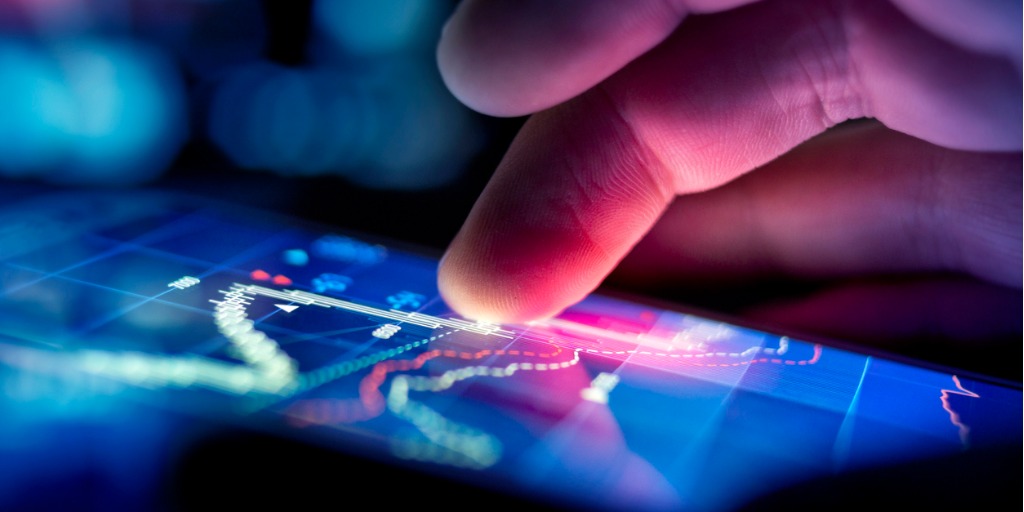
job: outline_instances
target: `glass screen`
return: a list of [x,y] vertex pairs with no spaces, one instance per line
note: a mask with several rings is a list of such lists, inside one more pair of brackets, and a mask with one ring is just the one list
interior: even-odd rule
[[175,453],[205,431],[191,425],[242,425],[314,442],[317,446],[500,488],[527,499],[595,510],[728,510],[782,486],[825,475],[1020,441],[1022,393],[1018,385],[907,364],[606,295],[594,294],[553,319],[526,325],[488,325],[455,316],[437,295],[436,257],[337,228],[167,196],[135,194],[56,195],[5,208],[0,220],[0,383],[5,391],[0,428],[0,506],[39,499],[40,482],[76,482],[84,473],[115,490],[94,498],[112,506],[139,503],[159,486]]

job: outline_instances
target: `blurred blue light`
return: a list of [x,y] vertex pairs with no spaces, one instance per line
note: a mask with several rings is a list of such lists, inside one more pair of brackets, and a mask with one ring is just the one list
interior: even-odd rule
[[208,125],[210,137],[234,163],[246,169],[269,170],[288,173],[301,166],[315,137],[318,105],[313,95],[313,87],[308,72],[278,66],[265,62],[257,62],[230,70],[226,78],[218,84],[213,98]]
[[268,62],[258,61],[250,64],[227,70],[224,77],[214,85],[207,122],[207,135],[233,163],[242,168],[249,169],[263,168],[263,164],[253,150],[248,128],[253,124],[256,117],[252,109],[254,92],[260,89],[271,74],[276,72],[277,68]]
[[181,78],[163,53],[145,48],[136,43],[97,40],[68,41],[46,50],[42,47],[8,41],[0,42],[0,99],[4,114],[0,122],[0,172],[14,176],[38,176],[60,183],[126,184],[145,181],[164,171],[185,140],[186,106]]
[[433,62],[433,41],[451,5],[424,0],[386,0],[375,2],[315,2],[308,60],[304,64],[286,66],[256,57],[210,78],[211,93],[207,123],[207,136],[234,163],[243,169],[271,171],[286,176],[334,175],[370,188],[414,190],[443,186],[463,173],[467,160],[479,150],[484,140],[473,113],[455,99],[445,87]]
[[283,252],[282,257],[287,264],[295,266],[304,266],[309,263],[309,257],[307,252],[302,249],[290,249]]
[[307,78],[299,71],[282,68],[269,76],[252,97],[251,110],[251,123],[247,128],[250,139],[250,148],[261,167],[277,170],[285,170],[294,168],[313,135],[315,108]]
[[335,69],[320,68],[309,71],[307,75],[316,107],[313,112],[314,130],[310,142],[301,156],[287,172],[297,174],[312,175],[325,174],[344,175],[360,167],[375,149],[372,135],[378,128],[377,113],[381,107],[372,92],[363,87],[358,76]]
[[214,87],[208,122],[209,138],[240,168],[271,171],[284,175],[341,175],[356,183],[373,188],[416,190],[443,185],[463,173],[466,159],[477,151],[483,141],[468,110],[451,97],[433,69],[409,59],[390,64],[377,64],[372,68],[348,73],[335,69],[289,68],[260,60],[231,70]]
[[363,55],[397,51],[434,37],[441,20],[450,8],[446,3],[429,0],[404,0],[340,1],[318,1],[314,3],[313,18],[317,25],[338,44],[352,54]]
[[287,68],[259,61],[230,70],[224,79],[215,86],[208,122],[209,136],[235,164],[246,169],[274,171],[286,175],[343,174],[355,164],[373,141],[365,135],[366,120],[379,108],[368,95],[357,93],[353,79],[341,73],[332,71]]
[[75,161],[54,178],[59,182],[135,183],[148,180],[163,172],[178,153],[186,137],[186,100],[180,72],[169,62],[166,54],[136,42],[122,42],[91,40],[64,46],[57,54],[77,109],[76,122],[71,129],[75,139]]
[[387,69],[381,68],[377,78],[376,89],[382,97],[379,112],[381,129],[377,132],[373,145],[374,149],[366,171],[349,173],[352,181],[371,188],[414,190],[443,186],[463,173],[468,159],[480,149],[484,141],[473,114],[447,91],[435,68],[418,60],[397,61]]
[[370,139],[366,134],[374,130],[376,106],[372,104],[368,95],[357,90],[357,85],[353,79],[338,72],[319,70],[314,77],[318,105],[316,134],[302,161],[298,162],[295,171],[302,174],[313,175],[329,173],[339,175],[344,174],[366,161]]
[[67,130],[71,123],[71,98],[52,62],[46,62],[40,52],[16,41],[0,40],[0,137],[0,174],[16,177],[28,177],[47,173],[63,158],[68,146]]

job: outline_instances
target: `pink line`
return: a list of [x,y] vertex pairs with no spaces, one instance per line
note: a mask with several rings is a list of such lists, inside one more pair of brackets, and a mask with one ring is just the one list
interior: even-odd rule
[[942,389],[940,399],[943,405],[943,409],[949,414],[951,423],[958,428],[959,436],[962,444],[966,447],[969,443],[969,437],[970,427],[962,421],[958,413],[953,408],[949,401],[950,395],[957,395],[978,398],[981,396],[963,388],[959,379],[956,375],[952,375],[952,379],[956,386],[957,390]]

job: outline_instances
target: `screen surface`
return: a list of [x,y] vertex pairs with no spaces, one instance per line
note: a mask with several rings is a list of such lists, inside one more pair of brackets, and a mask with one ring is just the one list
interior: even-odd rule
[[526,325],[487,325],[460,319],[438,298],[435,258],[344,230],[162,195],[56,195],[6,208],[0,217],[0,384],[5,388],[0,429],[0,505],[40,499],[36,483],[104,478],[115,491],[97,499],[108,505],[139,503],[165,475],[154,461],[166,460],[197,431],[189,427],[191,418],[215,418],[315,441],[322,447],[492,485],[529,499],[586,509],[673,510],[730,510],[755,497],[796,482],[840,472],[1003,445],[1020,445],[1021,387],[953,371],[938,371],[605,295],[593,295],[553,319]]

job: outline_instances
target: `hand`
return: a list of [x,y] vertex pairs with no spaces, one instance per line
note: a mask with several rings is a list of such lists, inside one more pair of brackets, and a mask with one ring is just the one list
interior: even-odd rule
[[466,317],[498,322],[520,322],[551,316],[584,297],[610,275],[621,281],[662,284],[735,282],[775,277],[834,281],[834,287],[795,303],[765,306],[761,315],[811,327],[859,329],[865,335],[904,335],[925,332],[957,336],[982,336],[1020,330],[1022,267],[1022,188],[1021,3],[1008,1],[947,0],[645,1],[464,1],[454,13],[440,40],[437,61],[451,92],[471,108],[496,116],[530,115],[442,261],[438,284],[448,304]]

